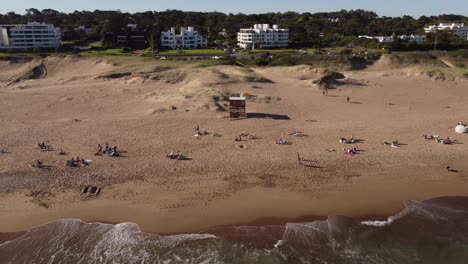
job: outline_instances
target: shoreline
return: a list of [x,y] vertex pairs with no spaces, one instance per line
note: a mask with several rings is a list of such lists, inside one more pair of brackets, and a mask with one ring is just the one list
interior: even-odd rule
[[[19,193],[1,196],[0,200],[7,204],[11,201],[10,207],[6,209],[4,204],[1,211],[9,213],[0,214],[0,232],[13,232],[24,231],[60,219],[78,219],[87,223],[97,222],[113,224],[124,223],[136,223],[142,232],[166,235],[171,234],[194,233],[221,227],[246,226],[283,225],[288,222],[298,222],[324,220],[330,216],[341,215],[361,220],[385,220],[404,209],[404,200],[414,200],[418,201],[443,196],[468,196],[468,192],[463,184],[468,174],[440,174],[441,170],[429,168],[424,171],[402,173],[395,171],[379,172],[378,176],[371,174],[349,181],[345,181],[329,190],[316,190],[315,196],[309,196],[305,193],[300,193],[289,190],[255,187],[243,189],[226,198],[218,199],[209,203],[204,199],[185,206],[165,210],[150,202],[141,203],[141,197],[134,196],[127,200],[105,199],[108,195],[132,189],[144,192],[143,186],[148,184],[126,183],[106,189],[103,197],[92,200],[68,200],[77,195],[72,191],[63,192],[53,199],[67,201],[45,209],[37,206],[31,198]],[[182,199],[183,193],[159,192],[162,197],[171,195]],[[391,176],[396,174],[408,180],[398,181]],[[455,162],[455,168],[463,168],[461,163]],[[416,193],[415,188],[420,188]]]

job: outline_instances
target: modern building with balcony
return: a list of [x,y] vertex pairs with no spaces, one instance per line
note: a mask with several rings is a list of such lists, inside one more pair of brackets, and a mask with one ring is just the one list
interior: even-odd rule
[[40,48],[47,49],[58,48],[61,43],[61,36],[60,29],[51,24],[33,22],[27,24],[7,25],[0,25],[0,49],[27,49]]
[[238,45],[242,48],[246,49],[265,48],[287,48],[289,43],[289,29],[282,29],[277,26],[279,25],[273,25],[271,28],[269,24],[255,24],[253,28],[245,29],[240,29],[240,32],[238,32]]
[[468,26],[465,26],[464,23],[441,23],[438,25],[432,25],[425,28],[424,29],[426,33],[432,33],[440,31],[451,31],[455,34],[464,39],[468,39]]
[[178,49],[176,48],[185,49],[194,49],[207,47],[208,43],[206,39],[196,31],[195,31],[193,27],[182,27],[180,34],[176,33],[175,27],[172,27],[169,31],[161,32],[161,38],[160,36],[161,44],[161,48],[166,49]]

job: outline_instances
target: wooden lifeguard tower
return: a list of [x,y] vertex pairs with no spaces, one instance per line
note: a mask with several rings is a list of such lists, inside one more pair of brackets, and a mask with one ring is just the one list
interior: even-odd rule
[[229,100],[229,117],[232,118],[236,118],[247,117],[246,112],[246,98],[244,97],[230,97]]

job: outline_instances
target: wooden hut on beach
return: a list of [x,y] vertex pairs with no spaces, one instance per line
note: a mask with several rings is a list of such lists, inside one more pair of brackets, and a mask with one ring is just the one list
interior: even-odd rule
[[230,97],[229,100],[229,117],[232,118],[238,118],[247,117],[246,112],[246,98],[244,97]]

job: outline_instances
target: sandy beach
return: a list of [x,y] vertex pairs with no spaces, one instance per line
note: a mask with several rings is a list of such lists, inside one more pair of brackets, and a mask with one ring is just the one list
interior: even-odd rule
[[[460,121],[468,122],[468,81],[458,77],[437,78],[416,67],[400,67],[386,63],[385,58],[363,71],[339,71],[347,76],[324,96],[321,89],[312,83],[324,73],[311,66],[252,68],[224,65],[212,66],[194,62],[157,61],[140,58],[83,58],[71,56],[52,56],[43,61],[48,73],[37,79],[25,80],[0,89],[0,148],[9,152],[0,156],[0,232],[12,232],[24,230],[56,220],[69,218],[110,223],[130,222],[137,223],[143,231],[162,233],[193,232],[216,226],[284,221],[333,215],[362,216],[389,216],[401,210],[406,199],[420,200],[440,196],[468,196],[468,134],[456,134],[453,127]],[[221,98],[231,94],[248,94],[247,107],[250,119],[227,120],[226,103]],[[0,62],[1,80],[30,65],[29,61],[4,61]],[[96,146],[107,142],[122,151],[122,157],[95,156]],[[65,165],[73,156],[92,160],[89,166],[70,168]],[[446,145],[424,139],[423,134],[453,138],[456,144]],[[85,185],[100,186],[101,194],[90,197],[79,196]],[[171,160],[165,156],[172,151],[180,151],[191,160]],[[238,142],[232,140],[243,132],[253,134],[259,138]],[[354,156],[347,156],[342,149],[357,146],[363,150]],[[356,144],[340,144],[339,139],[351,137],[361,140]],[[209,135],[194,137],[194,126],[209,131]],[[54,151],[42,152],[36,145],[41,142],[51,145]],[[396,140],[402,144],[399,148],[384,146],[382,142]],[[37,160],[43,161],[47,168],[37,169],[30,167]],[[306,136],[296,138],[285,133],[299,130]],[[284,137],[291,145],[277,145],[274,141]],[[298,165],[297,152],[304,160],[305,166]],[[62,148],[68,155],[57,155]],[[447,170],[448,165],[457,172]]]

